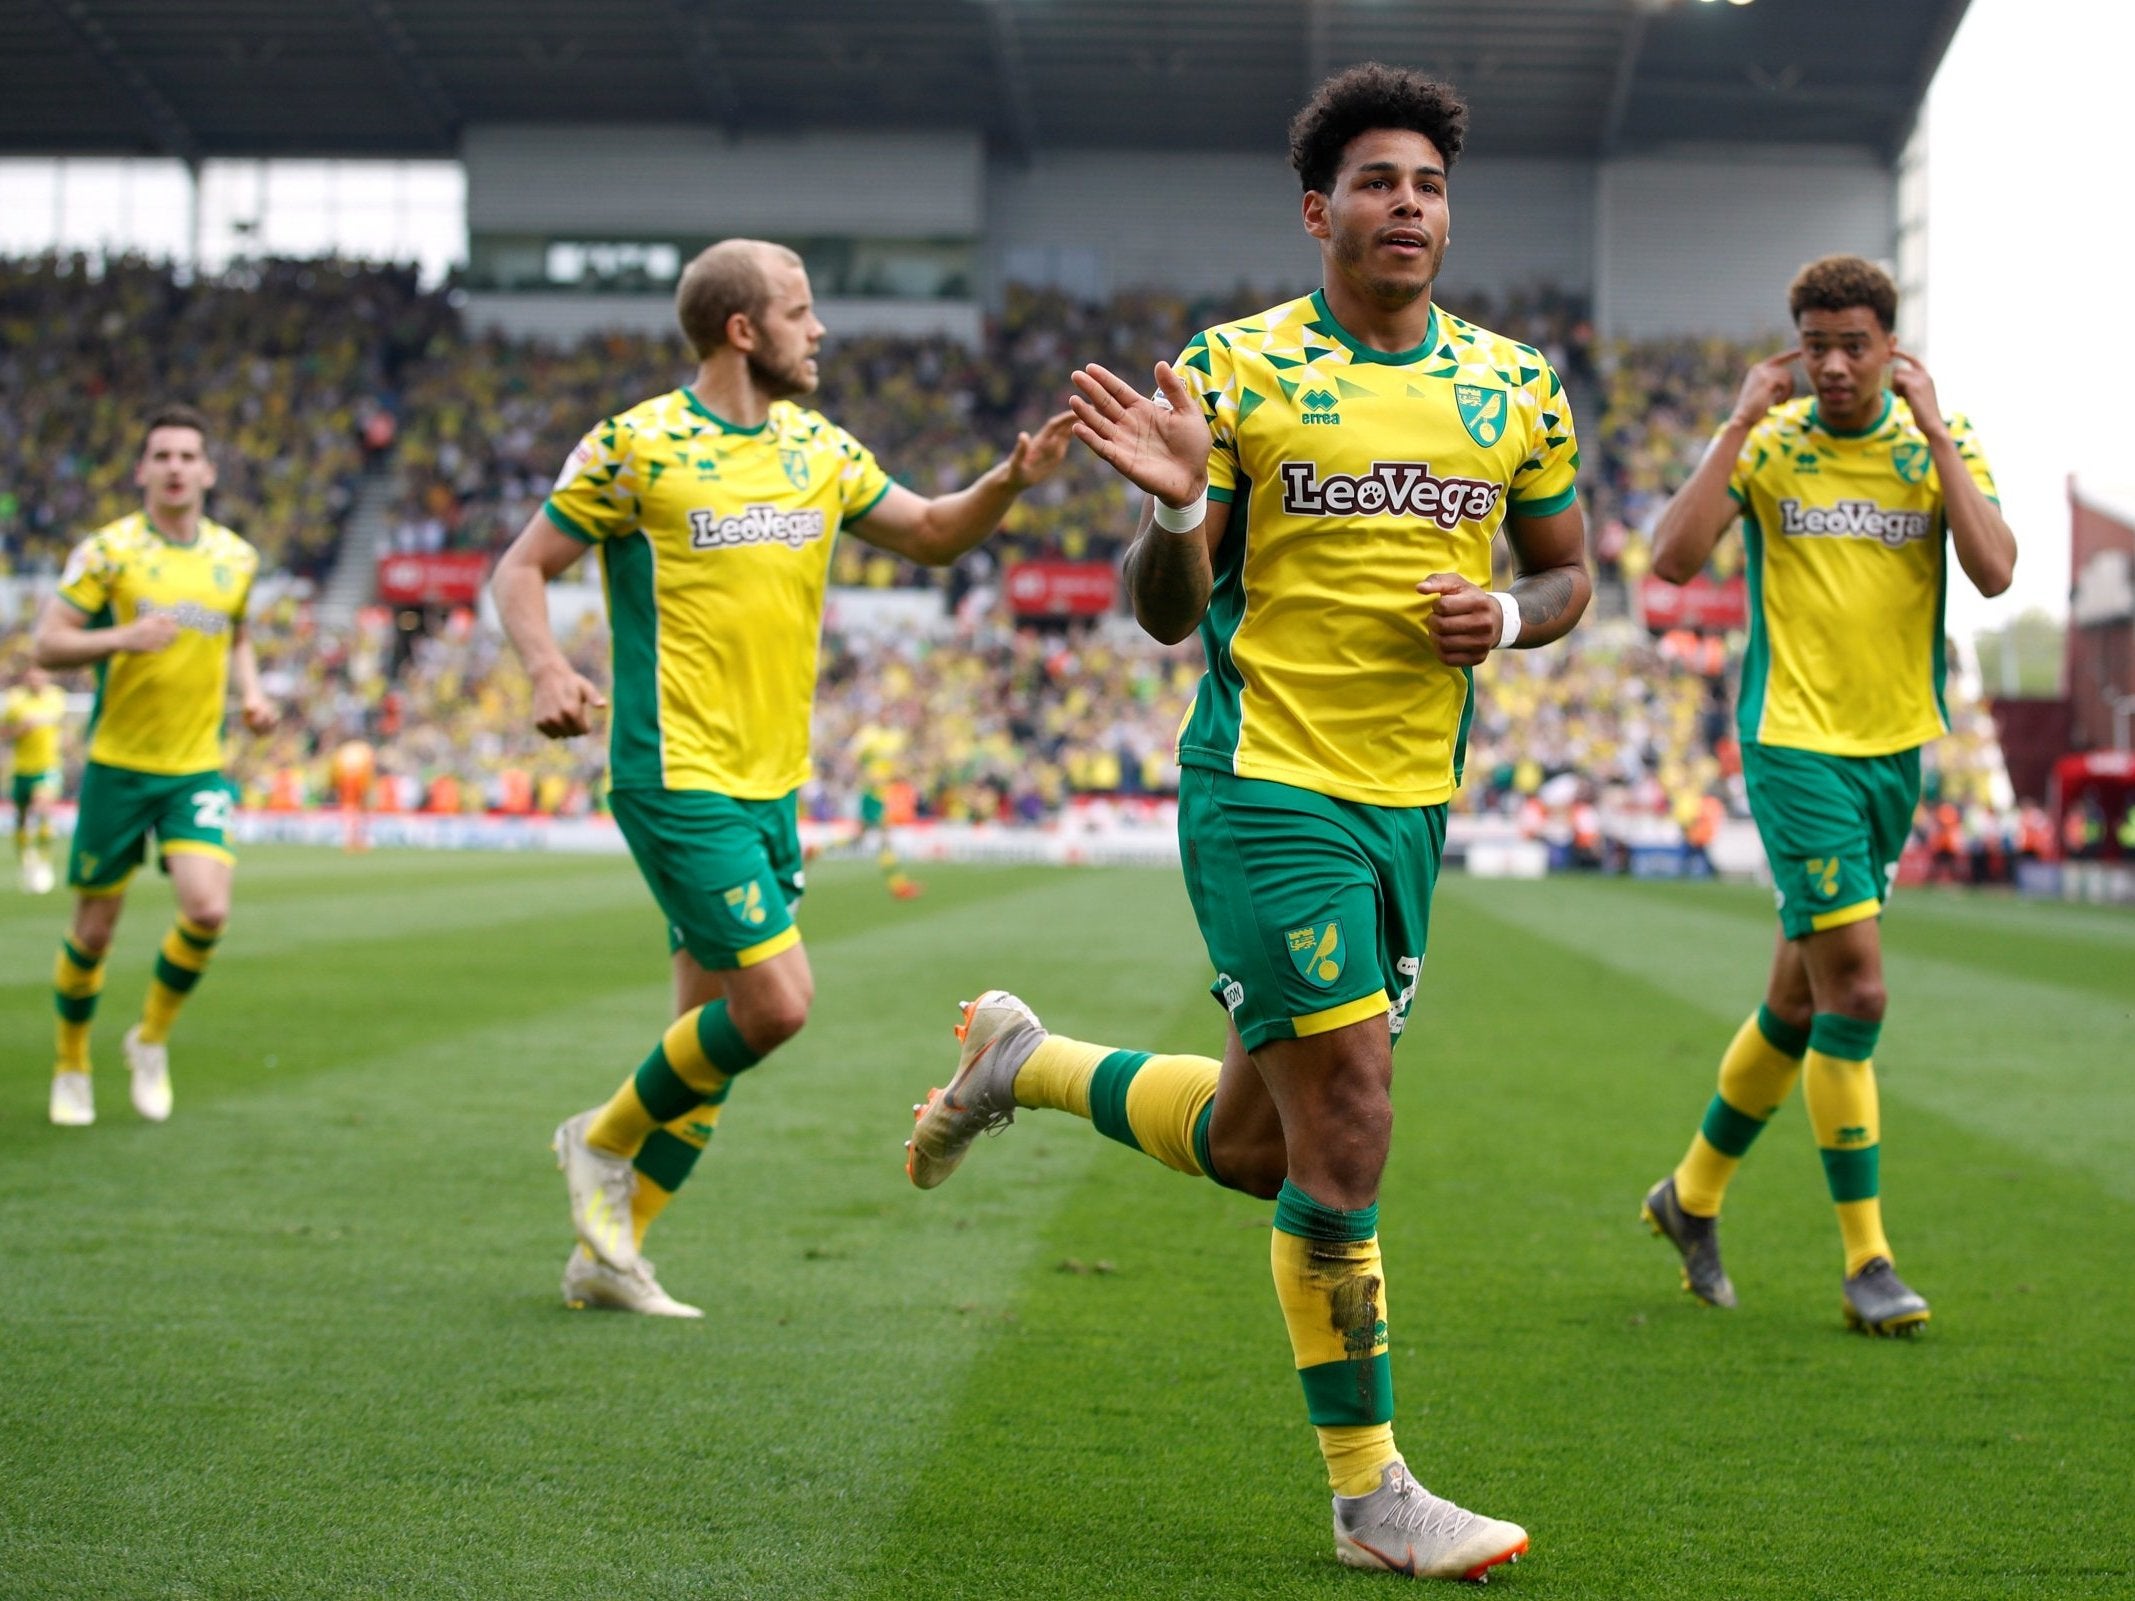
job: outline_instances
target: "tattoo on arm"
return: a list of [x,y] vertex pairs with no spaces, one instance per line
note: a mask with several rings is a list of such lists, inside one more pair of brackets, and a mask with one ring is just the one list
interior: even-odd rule
[[1198,623],[1207,605],[1212,588],[1206,551],[1199,532],[1182,536],[1146,527],[1127,554],[1123,571],[1136,618],[1148,632],[1169,643],[1184,637]]
[[1510,589],[1519,606],[1523,636],[1528,630],[1540,631],[1553,626],[1564,614],[1574,600],[1577,585],[1572,571],[1560,568],[1518,576]]

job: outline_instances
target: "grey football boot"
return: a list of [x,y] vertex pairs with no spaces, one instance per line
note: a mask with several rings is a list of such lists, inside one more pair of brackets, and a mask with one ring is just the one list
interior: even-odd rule
[[1731,1310],[1737,1305],[1736,1293],[1722,1266],[1717,1237],[1717,1218],[1691,1215],[1680,1206],[1672,1174],[1653,1186],[1644,1199],[1641,1215],[1654,1233],[1669,1240],[1681,1254],[1683,1287],[1708,1305]]
[[1401,1460],[1385,1468],[1379,1488],[1362,1496],[1333,1498],[1334,1535],[1337,1559],[1349,1566],[1390,1571],[1412,1577],[1486,1581],[1490,1567],[1515,1560],[1530,1548],[1527,1531],[1515,1524],[1474,1514],[1431,1492],[1415,1480]]
[[1900,1280],[1888,1258],[1876,1257],[1843,1282],[1845,1321],[1855,1330],[1882,1336],[1912,1336],[1928,1321],[1932,1313],[1926,1300]]
[[964,1005],[955,1033],[961,1044],[958,1067],[945,1088],[934,1089],[914,1110],[917,1127],[907,1143],[907,1175],[918,1188],[931,1189],[948,1179],[979,1134],[1010,1123],[1017,1108],[1013,1091],[1017,1071],[1047,1035],[1032,1009],[1008,991],[990,990]]

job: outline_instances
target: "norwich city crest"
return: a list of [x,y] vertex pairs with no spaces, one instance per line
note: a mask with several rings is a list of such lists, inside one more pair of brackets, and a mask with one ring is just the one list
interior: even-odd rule
[[810,469],[806,455],[802,450],[791,448],[782,448],[780,452],[781,463],[788,479],[797,490],[807,490],[810,482]]
[[1895,471],[1908,484],[1919,484],[1926,476],[1932,461],[1931,450],[1924,444],[1912,441],[1902,441],[1893,446],[1892,460]]
[[1456,383],[1454,392],[1461,420],[1473,439],[1485,447],[1493,446],[1500,441],[1505,430],[1508,407],[1508,394],[1503,388]]
[[1321,988],[1331,987],[1341,977],[1346,957],[1339,919],[1290,930],[1285,936],[1286,947],[1294,966],[1307,981]]

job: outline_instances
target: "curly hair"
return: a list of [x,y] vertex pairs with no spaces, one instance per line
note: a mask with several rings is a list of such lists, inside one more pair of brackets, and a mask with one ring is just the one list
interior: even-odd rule
[[1805,310],[1841,311],[1863,306],[1873,313],[1884,332],[1894,331],[1898,300],[1898,289],[1889,274],[1869,260],[1850,255],[1835,255],[1819,259],[1802,267],[1790,284],[1788,294],[1790,318],[1797,323]]
[[1452,86],[1414,71],[1365,61],[1325,80],[1289,124],[1290,160],[1307,192],[1328,193],[1349,143],[1363,133],[1385,129],[1412,130],[1432,140],[1450,169],[1461,152],[1468,118],[1468,105]]

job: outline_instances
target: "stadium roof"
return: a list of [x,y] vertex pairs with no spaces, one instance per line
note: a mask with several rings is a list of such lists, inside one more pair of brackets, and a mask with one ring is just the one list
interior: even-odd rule
[[1968,0],[1288,0],[171,0],[0,0],[0,152],[266,156],[451,156],[468,122],[706,122],[736,134],[831,128],[974,129],[1011,156],[1093,147],[1268,150],[1310,84],[1333,68],[1370,57],[1428,68],[1460,84],[1476,105],[1476,146],[1495,156],[1590,157],[1687,141],[1858,146],[1895,157]]

